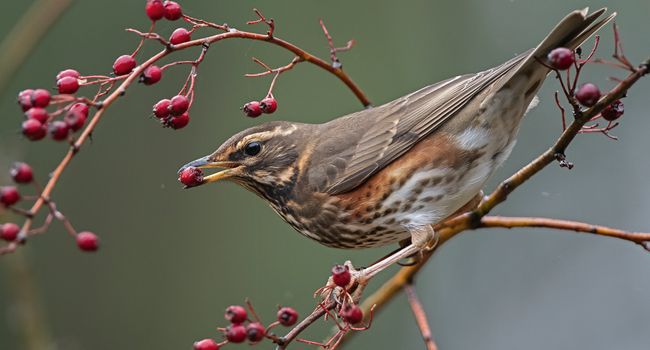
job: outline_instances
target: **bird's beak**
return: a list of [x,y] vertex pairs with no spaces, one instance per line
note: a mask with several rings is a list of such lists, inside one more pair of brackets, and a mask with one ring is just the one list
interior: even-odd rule
[[203,184],[207,183],[214,182],[221,180],[226,179],[234,175],[236,168],[240,166],[240,164],[236,162],[228,161],[218,161],[212,160],[213,156],[207,156],[195,160],[188,163],[183,166],[179,169],[179,173],[185,169],[189,167],[193,167],[202,169],[213,168],[225,168],[225,169],[216,173],[208,175],[203,177]]

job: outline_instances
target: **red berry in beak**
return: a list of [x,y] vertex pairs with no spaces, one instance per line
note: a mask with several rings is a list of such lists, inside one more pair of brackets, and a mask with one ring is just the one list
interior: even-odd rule
[[[203,172],[201,169],[193,167],[187,167],[180,172],[179,177],[179,181],[187,187],[192,187],[197,186],[203,183]],[[226,317],[228,320],[230,307],[226,311]],[[247,311],[243,310],[244,314],[243,315],[243,319],[246,320],[246,312]],[[235,317],[235,314],[230,316]],[[239,324],[244,321],[240,321]],[[236,318],[239,319],[239,317]]]

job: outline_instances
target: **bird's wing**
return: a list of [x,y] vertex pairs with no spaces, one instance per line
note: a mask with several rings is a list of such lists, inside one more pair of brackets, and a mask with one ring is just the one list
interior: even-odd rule
[[323,190],[330,194],[340,194],[350,191],[413,147],[418,142],[433,132],[470,102],[474,97],[513,69],[529,55],[528,51],[494,68],[478,73],[455,77],[424,88],[381,106],[359,112],[343,118],[352,123],[355,118],[362,125],[350,129],[365,130],[357,143],[324,160],[327,172]]

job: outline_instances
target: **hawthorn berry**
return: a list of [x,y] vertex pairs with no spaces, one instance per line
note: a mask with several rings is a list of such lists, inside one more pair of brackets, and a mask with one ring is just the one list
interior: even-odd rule
[[147,16],[153,21],[156,21],[162,19],[164,15],[164,6],[162,0],[147,0],[145,7],[145,11]]
[[601,111],[601,115],[605,120],[609,121],[613,121],[621,117],[624,113],[624,104],[619,100],[615,100],[614,102]]
[[245,341],[247,337],[247,332],[246,327],[241,324],[232,324],[226,328],[226,338],[229,342],[236,343],[241,343]]
[[6,223],[1,225],[0,226],[0,238],[6,241],[11,242],[17,239],[18,235],[20,231],[20,227],[17,224],[13,223]]
[[265,337],[266,331],[265,327],[261,324],[258,322],[254,322],[247,325],[246,328],[247,339],[251,342],[254,343],[261,341]]
[[187,29],[183,28],[176,28],[171,35],[169,40],[171,44],[176,45],[187,42],[191,40],[191,34]]
[[146,85],[151,85],[156,83],[161,80],[162,76],[162,71],[160,67],[153,65],[151,65],[144,70],[141,76],[140,81],[144,83]]
[[24,115],[28,119],[34,119],[42,123],[46,123],[49,117],[49,115],[45,109],[43,108],[38,107],[34,107],[26,111]]
[[363,320],[363,313],[361,309],[356,305],[347,304],[341,309],[340,314],[341,318],[346,322],[353,325],[358,323]]
[[50,92],[44,89],[37,89],[32,92],[31,97],[31,102],[33,107],[39,107],[44,108],[48,106],[50,102],[51,98]]
[[52,122],[49,126],[49,132],[53,140],[60,141],[67,139],[67,138],[69,134],[69,128],[68,124],[64,121],[58,120]]
[[177,95],[173,97],[172,98],[170,102],[170,111],[172,115],[180,115],[184,113],[188,110],[190,104],[189,100],[186,96],[182,95]]
[[56,79],[57,81],[65,77],[71,77],[77,79],[81,78],[80,77],[80,73],[77,71],[73,69],[67,69],[62,71],[57,74]]
[[[203,183],[203,172],[201,169],[194,167],[187,167],[180,172],[179,177],[179,181],[187,187],[192,187],[197,186]],[[227,309],[226,313],[229,311]]]
[[346,287],[351,281],[352,276],[349,270],[348,266],[342,265],[335,265],[332,269],[331,274],[332,272],[332,277],[333,281],[337,286],[342,287]]
[[162,120],[163,127],[167,127],[171,128],[175,130],[181,129],[188,125],[190,120],[189,113],[186,112],[178,116],[176,116],[170,115],[170,116]]
[[21,91],[18,95],[18,103],[21,107],[23,111],[26,111],[33,107],[32,102],[32,95],[34,90],[30,89],[28,89]]
[[153,107],[153,112],[154,116],[161,119],[166,118],[171,114],[170,109],[171,104],[171,100],[169,99],[165,99],[158,101]]
[[17,183],[23,184],[30,183],[33,179],[33,173],[32,169],[28,164],[21,162],[15,162],[10,171],[10,174],[13,180]]
[[115,61],[113,65],[113,71],[115,75],[119,76],[131,73],[131,71],[135,68],[137,64],[135,59],[129,55],[123,55],[118,57]]
[[296,310],[290,307],[283,307],[278,311],[277,315],[277,319],[279,323],[285,326],[291,326],[295,324],[297,322],[298,318],[298,314]]
[[575,56],[573,51],[567,48],[559,47],[561,48],[556,48],[551,51],[548,55],[548,59],[552,67],[559,70],[565,70],[570,68],[575,61]]
[[193,344],[193,349],[196,350],[219,350],[219,345],[212,339],[205,339],[198,341]]
[[575,96],[579,103],[586,107],[590,107],[596,104],[601,97],[601,93],[597,85],[590,83],[584,83],[578,90]]
[[259,102],[257,101],[252,101],[247,103],[243,106],[243,110],[245,114],[249,117],[254,118],[259,116],[263,113]]
[[79,83],[77,79],[70,76],[65,76],[58,80],[57,83],[58,92],[61,94],[73,94],[77,92],[79,88]]
[[277,107],[277,102],[274,98],[270,97],[268,97],[260,101],[260,107],[263,113],[270,114],[276,111]]
[[174,21],[180,19],[183,15],[181,6],[176,2],[174,1],[165,1],[164,4],[164,17],[169,20]]
[[243,306],[237,305],[232,305],[227,307],[224,315],[225,319],[234,324],[239,324],[244,322],[248,319],[246,310]]
[[22,134],[30,140],[35,141],[42,139],[46,136],[47,132],[45,125],[38,120],[34,119],[26,119],[22,124]]
[[89,251],[87,252],[97,251],[99,247],[99,241],[97,236],[93,233],[88,231],[84,231],[77,234],[76,239],[77,244],[79,248],[83,251]]
[[5,186],[0,188],[0,203],[7,207],[11,206],[18,202],[21,198],[20,194],[15,186]]
[[71,131],[75,132],[81,129],[84,125],[87,118],[89,112],[89,108],[87,104],[79,102],[74,104],[70,108],[66,113],[63,120],[68,126]]

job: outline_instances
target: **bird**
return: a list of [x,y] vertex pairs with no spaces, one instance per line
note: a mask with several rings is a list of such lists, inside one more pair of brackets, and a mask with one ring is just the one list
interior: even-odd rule
[[265,200],[277,214],[302,235],[329,247],[353,249],[377,247],[405,241],[400,249],[366,269],[367,275],[373,275],[397,262],[432,248],[437,238],[433,225],[452,215],[478,195],[489,178],[508,157],[513,149],[523,116],[536,100],[536,93],[551,70],[548,57],[550,51],[559,47],[574,50],[612,19],[616,12],[599,20],[606,8],[591,13],[586,9],[569,12],[538,45],[493,68],[477,73],[456,76],[420,89],[385,104],[355,112],[318,125],[275,120],[251,127],[232,136],[210,154],[185,164],[182,168],[219,168],[223,170],[203,177],[203,184],[225,180],[235,182]]

